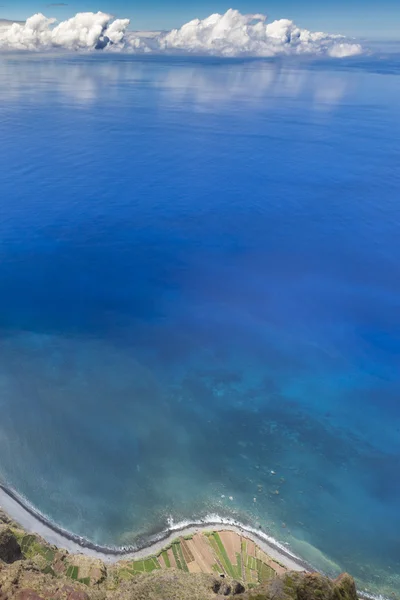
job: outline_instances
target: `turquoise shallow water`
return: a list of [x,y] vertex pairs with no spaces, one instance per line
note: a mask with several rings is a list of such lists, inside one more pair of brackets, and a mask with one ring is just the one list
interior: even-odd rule
[[400,572],[399,275],[399,68],[395,58],[308,63],[165,58],[137,59],[121,56],[3,55],[0,64],[0,176],[2,195],[0,219],[0,475],[57,524],[100,544],[129,545],[165,528],[170,517],[177,521],[217,514],[259,526],[328,573],[350,570],[363,588],[398,598]]

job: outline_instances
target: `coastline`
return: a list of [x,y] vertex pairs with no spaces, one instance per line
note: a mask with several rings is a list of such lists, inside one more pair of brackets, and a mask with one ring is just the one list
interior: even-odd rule
[[[55,524],[15,491],[0,483],[0,509],[27,532],[38,535],[48,543],[66,551],[72,555],[82,555],[102,560],[105,564],[113,564],[125,559],[140,560],[153,555],[157,555],[166,547],[179,537],[183,537],[206,531],[231,531],[252,541],[271,558],[290,571],[305,572],[319,572],[323,574],[282,544],[264,532],[231,520],[222,518],[217,515],[210,515],[211,519],[204,519],[198,522],[171,523],[167,529],[154,536],[141,546],[117,547],[100,546]],[[358,589],[357,593],[359,600],[389,600],[383,596]]]
[[313,570],[311,566],[273,538],[262,532],[227,519],[218,518],[196,522],[186,522],[174,524],[140,547],[128,547],[116,548],[97,545],[56,525],[33,507],[15,491],[0,483],[0,506],[9,517],[14,520],[28,532],[37,534],[50,544],[66,550],[72,554],[81,554],[92,557],[99,558],[105,562],[110,563],[125,559],[141,559],[153,554],[158,553],[175,539],[181,536],[193,535],[198,532],[210,530],[217,531],[232,531],[248,538],[255,542],[265,553],[288,569],[296,571],[309,571]]

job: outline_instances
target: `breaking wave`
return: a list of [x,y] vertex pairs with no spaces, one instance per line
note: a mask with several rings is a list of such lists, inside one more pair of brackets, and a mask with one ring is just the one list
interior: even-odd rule
[[90,12],[80,13],[69,19],[59,23],[53,18],[49,18],[40,13],[34,15],[25,22],[2,26],[0,30],[0,50],[45,50],[59,48],[72,51],[77,50],[109,50],[142,53],[171,53],[178,52],[227,56],[247,56],[270,57],[281,55],[319,55],[339,58],[357,55],[363,52],[361,45],[348,40],[343,36],[311,31],[297,27],[291,20],[283,19],[268,23],[266,15],[258,14],[243,15],[235,9],[230,9],[224,14],[214,14],[202,20],[195,19],[172,31],[149,35],[128,31],[130,19],[114,19],[111,15],[101,12],[94,13]]
[[[151,551],[152,547],[159,542],[166,542],[177,535],[182,534],[194,528],[201,529],[226,527],[248,535],[258,543],[263,542],[267,543],[271,550],[275,550],[283,556],[290,559],[303,569],[308,570],[315,570],[308,562],[301,558],[291,550],[288,544],[282,543],[267,533],[259,529],[231,518],[223,517],[215,513],[211,513],[200,519],[174,521],[171,515],[167,520],[167,527],[158,533],[142,540],[140,544],[127,546],[106,546],[94,543],[83,537],[73,533],[60,526],[33,506],[27,499],[16,491],[0,481],[0,496],[11,499],[12,504],[7,506],[8,514],[13,518],[20,519],[21,515],[19,511],[15,512],[15,506],[20,507],[31,520],[29,530],[40,534],[50,543],[62,546],[64,541],[69,541],[77,546],[70,549],[76,552],[84,551],[88,555],[98,557],[104,560],[117,560],[125,558],[132,558],[139,552],[146,550]],[[358,590],[359,597],[364,600],[388,600],[383,596],[370,593],[362,590]],[[41,529],[39,525],[43,525],[50,531],[57,535],[57,539],[49,538],[45,530]]]
[[[310,568],[307,563],[290,550],[288,545],[281,543],[271,536],[257,528],[242,523],[234,519],[220,516],[214,513],[208,514],[204,517],[199,519],[186,519],[175,522],[172,516],[167,517],[167,527],[155,534],[142,537],[139,543],[133,545],[119,546],[101,545],[87,539],[60,526],[30,503],[28,499],[11,487],[0,481],[0,499],[11,518],[21,521],[21,508],[29,522],[28,530],[37,532],[50,542],[63,546],[63,541],[73,542],[76,546],[76,551],[83,547],[89,555],[100,555],[118,558],[133,555],[139,551],[150,548],[156,543],[170,538],[170,537],[192,528],[218,527],[222,526],[231,527],[252,534],[257,540],[266,542],[283,555],[292,559],[304,568]],[[55,533],[57,536],[56,540],[48,538],[48,531]],[[40,526],[45,525],[44,531]],[[5,504],[4,500],[8,500],[8,504]]]

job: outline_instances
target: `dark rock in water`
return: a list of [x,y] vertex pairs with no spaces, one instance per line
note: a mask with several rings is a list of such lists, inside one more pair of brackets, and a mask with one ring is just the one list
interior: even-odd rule
[[10,564],[22,558],[21,548],[15,536],[12,531],[8,526],[4,525],[0,525],[0,559],[6,563]]

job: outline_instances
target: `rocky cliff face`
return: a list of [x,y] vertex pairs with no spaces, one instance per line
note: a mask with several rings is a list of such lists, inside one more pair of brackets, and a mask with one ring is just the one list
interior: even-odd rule
[[[149,572],[135,572],[124,561],[119,565],[106,566],[101,560],[79,555],[70,555],[65,551],[51,546],[37,536],[27,534],[5,516],[0,514],[0,600],[221,600],[225,597],[240,600],[358,600],[353,579],[346,573],[335,581],[318,574],[265,570],[265,563],[261,563],[260,570],[265,576],[261,583],[249,583],[244,579],[236,580],[227,573],[216,574],[192,572],[172,566],[166,569],[156,568]],[[142,561],[144,570],[146,565],[156,566],[156,556]],[[254,568],[258,559],[254,558]],[[190,549],[183,544],[185,551]],[[177,555],[181,550],[175,549]]]
[[5,563],[12,563],[18,560],[22,559],[22,554],[20,546],[17,540],[10,527],[6,524],[0,524],[0,561],[3,561]]
[[240,596],[241,599],[252,600],[357,600],[357,594],[354,580],[347,574],[342,574],[337,580],[331,580],[317,573],[303,573],[287,572],[285,575],[275,578],[266,584],[264,584]]

